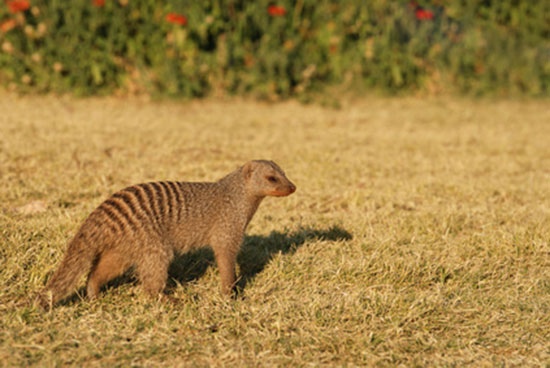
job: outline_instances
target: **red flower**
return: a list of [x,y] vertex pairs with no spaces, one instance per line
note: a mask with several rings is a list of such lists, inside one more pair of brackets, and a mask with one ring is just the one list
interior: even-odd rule
[[268,7],[268,11],[269,15],[274,16],[283,16],[286,14],[286,10],[284,7],[275,5],[271,5]]
[[15,20],[13,19],[9,19],[0,24],[0,30],[5,33],[16,27],[17,24]]
[[433,12],[419,8],[415,11],[415,15],[418,20],[430,20],[434,18],[434,16]]
[[182,14],[170,13],[166,15],[166,21],[170,23],[177,24],[183,26],[187,24],[187,18]]
[[30,8],[30,2],[26,0],[12,0],[14,1],[9,1],[6,3],[11,12],[14,13],[24,11]]

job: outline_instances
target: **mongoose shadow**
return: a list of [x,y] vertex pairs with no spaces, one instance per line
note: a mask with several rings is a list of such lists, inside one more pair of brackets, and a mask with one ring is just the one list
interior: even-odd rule
[[[332,226],[326,229],[303,228],[290,233],[275,231],[266,236],[260,235],[245,236],[241,249],[237,257],[237,261],[240,271],[240,278],[237,284],[237,290],[242,291],[268,264],[277,253],[292,254],[308,240],[338,241],[352,239],[352,235],[347,231],[339,226]],[[175,258],[170,267],[166,293],[171,293],[177,284],[182,284],[200,279],[210,267],[215,265],[214,252],[209,248],[203,248],[196,251],[180,255]],[[107,288],[116,287],[129,282],[137,282],[129,273],[108,283]]]
[[271,232],[268,236],[245,236],[241,250],[237,258],[240,270],[240,279],[237,284],[237,291],[242,290],[264,269],[274,256],[279,253],[286,254],[292,254],[308,240],[316,240],[331,241],[348,240],[352,239],[352,235],[348,231],[336,225],[323,230],[310,228],[303,228],[291,233],[283,233],[276,231]]
[[[332,226],[327,229],[302,228],[291,233],[286,233],[275,231],[266,236],[260,235],[245,236],[241,249],[237,257],[237,261],[240,271],[240,278],[236,286],[238,291],[242,291],[267,265],[276,253],[292,254],[308,240],[317,239],[327,241],[349,240],[353,238],[349,232],[338,226]],[[183,283],[198,279],[207,271],[208,267],[215,264],[213,252],[206,248],[195,252],[184,254],[176,258],[170,269],[171,280],[168,285],[168,291],[172,288],[174,282]]]
[[[352,235],[344,229],[336,225],[326,229],[302,228],[296,231],[289,233],[274,231],[267,236],[259,235],[245,236],[243,243],[237,258],[240,271],[240,278],[236,286],[237,292],[240,293],[258,274],[262,272],[274,256],[279,253],[286,254],[292,254],[308,240],[336,241],[352,239]],[[200,279],[205,274],[209,267],[215,265],[214,252],[209,248],[202,248],[195,251],[182,254],[176,257],[169,268],[169,276],[165,292],[170,295],[177,285],[186,283]],[[116,278],[105,285],[102,290],[116,288],[129,283],[135,284],[137,281],[131,270]],[[79,296],[85,294],[85,288],[81,288],[75,296],[67,299],[65,303],[72,303],[78,300]]]

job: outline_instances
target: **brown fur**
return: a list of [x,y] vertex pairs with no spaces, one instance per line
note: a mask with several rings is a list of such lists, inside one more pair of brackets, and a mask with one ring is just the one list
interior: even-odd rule
[[115,193],[90,214],[70,243],[60,266],[48,282],[40,297],[40,304],[45,308],[53,306],[73,291],[82,273],[88,272],[87,292],[89,298],[95,298],[103,284],[121,274],[131,266],[135,266],[137,274],[145,291],[152,296],[158,296],[164,289],[168,273],[168,268],[176,253],[186,252],[207,245],[212,247],[221,277],[222,293],[230,294],[236,282],[235,269],[236,256],[241,244],[246,227],[265,196],[285,196],[295,192],[295,186],[286,177],[283,171],[273,161],[257,160],[250,162],[216,182],[191,183],[187,182],[160,182],[135,185]]

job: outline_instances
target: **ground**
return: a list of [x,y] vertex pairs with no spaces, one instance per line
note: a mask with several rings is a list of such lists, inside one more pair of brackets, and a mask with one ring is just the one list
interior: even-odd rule
[[[550,108],[547,100],[479,100],[456,98],[389,98],[371,97],[343,102],[339,109],[289,102],[270,104],[234,99],[185,102],[106,98],[83,99],[49,96],[18,96],[2,92],[0,102],[0,363],[6,366],[161,366],[379,365],[384,366],[537,366],[550,364]],[[226,300],[219,293],[219,277],[211,252],[205,251],[179,257],[172,268],[168,291],[182,302],[177,304],[148,299],[130,274],[108,285],[95,302],[84,299],[84,279],[76,296],[47,313],[30,303],[59,263],[67,243],[85,217],[111,193],[130,184],[154,180],[214,181],[249,159],[270,158],[279,164],[299,189],[286,198],[266,198],[252,221],[239,258],[242,292],[236,299]]]

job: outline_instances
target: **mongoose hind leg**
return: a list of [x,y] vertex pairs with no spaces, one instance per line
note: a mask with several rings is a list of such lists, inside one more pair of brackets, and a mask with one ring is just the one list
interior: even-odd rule
[[173,258],[173,253],[160,246],[151,248],[144,251],[141,258],[136,265],[137,274],[144,290],[147,294],[153,298],[158,298],[165,288],[168,275],[169,266]]
[[126,258],[113,250],[109,251],[105,251],[100,257],[97,262],[93,267],[89,275],[87,285],[87,294],[89,299],[95,299],[103,285],[114,278],[122,274],[130,265]]

